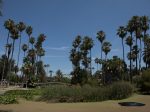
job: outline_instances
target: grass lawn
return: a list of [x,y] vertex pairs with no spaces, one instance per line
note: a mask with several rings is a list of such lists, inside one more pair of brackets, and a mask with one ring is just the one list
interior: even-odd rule
[[[18,104],[0,105],[0,110],[12,110],[12,112],[149,112],[150,108],[150,96],[146,95],[133,95],[133,96],[127,99],[114,101],[110,100],[110,101],[97,102],[87,103],[53,103],[37,102],[22,100],[19,101],[19,104]],[[121,101],[131,101],[145,103],[146,105],[147,106],[139,107],[123,107],[117,104]]]

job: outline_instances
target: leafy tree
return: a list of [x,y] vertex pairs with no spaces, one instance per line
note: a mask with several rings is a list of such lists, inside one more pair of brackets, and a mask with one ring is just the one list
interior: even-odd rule
[[37,76],[40,82],[45,82],[46,80],[46,73],[44,69],[44,66],[42,61],[39,61],[35,64],[37,64]]
[[124,78],[123,73],[126,71],[127,67],[124,61],[117,57],[118,56],[113,56],[113,59],[110,59],[104,62],[103,68],[104,74],[103,73],[104,77],[103,75],[104,78],[103,79],[105,83],[111,83],[113,81],[123,80]]
[[62,79],[63,77],[63,74],[61,70],[60,69],[56,71],[56,79],[59,83]]
[[[72,81],[70,81],[74,84],[79,84],[77,83],[81,84],[82,80],[83,79],[85,79],[80,77],[88,77],[87,75],[89,75],[88,70],[90,69],[90,74],[92,74],[91,65],[92,67],[91,62],[91,50],[94,44],[92,38],[91,38],[87,36],[84,37],[82,41],[82,39],[81,36],[77,36],[74,41],[73,40],[72,47],[73,47],[70,52],[70,61],[72,62],[73,66],[73,71],[71,73],[72,77]],[[82,75],[82,71],[87,71],[86,73],[88,74],[84,74],[84,76],[82,76],[83,74]],[[83,68],[84,70],[81,69],[81,64],[82,64],[84,68]],[[90,56],[87,55],[90,53]],[[86,81],[82,81],[84,82],[86,82]],[[89,65],[90,63],[90,67]],[[86,79],[88,78],[84,78]]]
[[80,68],[80,63],[82,56],[81,50],[80,49],[81,43],[82,41],[81,36],[78,35],[74,40],[72,44],[72,48],[73,47],[70,52],[70,60],[72,63],[73,67],[73,71],[71,72],[72,78],[71,84],[72,82],[72,84],[76,84],[79,83],[79,79],[78,81],[79,77],[79,73],[81,69]]
[[[89,66],[90,69],[90,74],[92,74],[92,64],[91,66],[92,57],[91,50],[94,44],[93,40],[91,40],[93,39],[87,36],[86,35],[83,39],[83,41],[80,48],[81,48],[82,56],[82,60],[83,58],[82,63],[85,67],[86,70]],[[90,55],[90,57],[87,57],[89,51]],[[90,68],[89,65],[89,63],[90,64]]]

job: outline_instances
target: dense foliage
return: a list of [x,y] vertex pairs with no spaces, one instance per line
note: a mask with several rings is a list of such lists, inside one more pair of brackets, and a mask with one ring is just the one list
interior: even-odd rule
[[5,94],[1,95],[0,96],[0,104],[9,104],[18,103],[18,98],[23,98],[27,100],[33,100],[33,97],[39,95],[41,95],[41,90],[39,89],[35,89],[31,90],[11,90],[6,92]]
[[[135,77],[141,74],[143,69],[148,69],[150,66],[150,52],[149,54],[150,48],[150,37],[148,33],[149,29],[149,17],[147,16],[133,16],[128,22],[126,26],[119,26],[116,33],[121,40],[122,50],[122,58],[116,57],[118,56],[113,56],[113,58],[108,59],[107,56],[110,51],[111,53],[111,43],[106,41],[106,35],[104,31],[98,31],[96,37],[100,43],[101,44],[100,49],[101,54],[100,56],[95,58],[94,60],[97,65],[97,71],[101,71],[100,72],[98,79],[101,85],[106,85],[112,83],[113,81],[124,80],[128,81],[133,82],[133,77]],[[72,48],[70,52],[70,61],[72,62],[73,68],[72,73],[71,71],[72,79],[72,84],[78,84],[82,85],[87,83],[89,79],[91,79],[92,71],[91,73],[93,66],[92,68],[91,61],[92,63],[91,56],[91,52],[94,45],[92,38],[87,36],[83,37],[83,38],[79,35],[74,39],[72,44]],[[125,46],[129,47],[129,52],[127,52],[126,58],[130,61],[129,66],[126,62],[125,57]],[[103,54],[105,54],[105,58],[103,58]],[[145,63],[145,66],[141,63]],[[99,69],[98,65],[100,65]]]
[[133,91],[133,87],[130,83],[124,82],[117,82],[119,83],[115,83],[109,86],[103,87],[92,87],[88,85],[85,85],[81,87],[79,86],[50,86],[44,89],[42,95],[41,100],[44,100],[52,102],[84,102],[101,101],[113,99],[121,99],[126,98],[132,95]]
[[150,94],[150,69],[149,69],[145,71],[144,71],[142,75],[139,83],[140,85],[140,89],[142,92]]
[[11,104],[18,103],[18,102],[15,96],[11,95],[4,95],[0,96],[0,104]]

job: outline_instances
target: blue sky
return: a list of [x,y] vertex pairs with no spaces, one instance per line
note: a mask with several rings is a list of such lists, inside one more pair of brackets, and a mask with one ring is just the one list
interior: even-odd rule
[[[122,57],[122,50],[120,41],[117,36],[116,33],[117,28],[121,25],[126,25],[128,21],[132,16],[137,15],[141,16],[144,15],[150,16],[150,10],[149,3],[150,5],[150,0],[3,0],[3,5],[2,9],[3,15],[0,19],[0,54],[4,53],[4,43],[6,43],[7,30],[3,28],[4,21],[10,18],[17,22],[22,21],[29,25],[33,26],[33,32],[32,36],[37,37],[40,33],[44,33],[47,37],[47,38],[44,44],[44,47],[46,51],[46,56],[42,58],[46,64],[50,64],[50,69],[54,71],[61,69],[64,73],[68,73],[72,70],[72,66],[69,60],[69,52],[71,48],[71,44],[74,38],[78,35],[85,36],[89,36],[93,38],[95,45],[92,52],[93,57],[100,57],[100,47],[99,43],[96,39],[96,34],[100,29],[106,32],[106,39],[112,43],[112,50],[109,55],[110,58],[114,55],[119,55],[117,56]],[[24,32],[23,37],[23,43],[27,43],[27,36]],[[19,49],[16,46],[15,50]],[[128,49],[125,50],[128,52]],[[92,65],[95,66],[95,64]]]

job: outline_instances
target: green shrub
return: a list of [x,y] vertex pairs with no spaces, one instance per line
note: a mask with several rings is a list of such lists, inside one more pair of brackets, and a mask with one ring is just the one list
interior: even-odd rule
[[85,85],[81,87],[79,86],[70,86],[72,87],[66,86],[50,86],[44,89],[43,90],[42,97],[41,95],[41,100],[51,101],[60,102],[91,102],[108,100],[113,99],[121,99],[129,97],[133,92],[133,87],[130,83],[124,82],[118,82],[111,85],[112,86],[100,87],[94,87],[89,85]]
[[139,86],[140,84],[140,89],[141,91],[146,93],[150,93],[150,69],[149,69],[145,71],[144,71],[141,77],[141,80]]
[[40,95],[41,94],[41,90],[37,89],[32,89],[34,90],[11,90],[6,92],[5,95],[12,95],[12,96],[24,98],[28,100],[32,100],[34,95]]
[[15,96],[11,95],[3,95],[1,96],[0,97],[0,104],[11,104],[18,103],[18,101],[17,101]]
[[111,92],[110,90],[111,94],[110,99],[118,99],[116,100],[126,98],[132,95],[133,91],[134,91],[133,87],[130,83],[126,82],[117,82],[113,84],[112,85],[110,88]]

